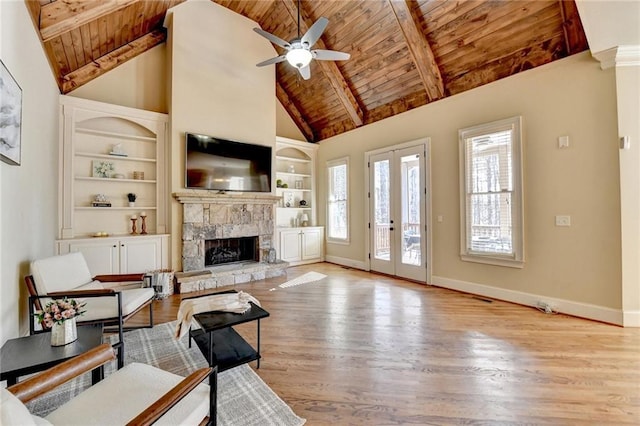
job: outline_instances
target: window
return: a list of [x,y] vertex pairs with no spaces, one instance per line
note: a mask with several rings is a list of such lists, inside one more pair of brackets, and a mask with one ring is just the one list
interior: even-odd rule
[[327,162],[328,176],[327,225],[327,237],[328,241],[339,242],[349,242],[348,213],[348,158],[343,158]]
[[514,267],[523,267],[524,257],[522,199],[521,116],[459,130],[460,156],[461,211],[461,256],[462,260]]

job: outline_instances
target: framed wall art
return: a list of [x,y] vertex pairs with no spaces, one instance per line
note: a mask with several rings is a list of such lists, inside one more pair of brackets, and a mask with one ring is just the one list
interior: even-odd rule
[[2,61],[0,59],[0,160],[12,165],[20,165],[21,161],[21,132],[22,110],[22,90]]
[[92,163],[92,177],[103,178],[111,178],[112,174],[115,173],[115,168],[114,163],[109,161],[93,160]]

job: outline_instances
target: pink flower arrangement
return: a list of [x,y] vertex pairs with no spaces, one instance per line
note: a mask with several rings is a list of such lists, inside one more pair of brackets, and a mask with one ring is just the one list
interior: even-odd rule
[[51,328],[54,323],[61,324],[65,321],[76,317],[82,315],[87,311],[81,310],[86,304],[86,302],[79,302],[73,299],[62,298],[62,299],[52,300],[46,304],[43,310],[36,311],[35,315],[44,328]]

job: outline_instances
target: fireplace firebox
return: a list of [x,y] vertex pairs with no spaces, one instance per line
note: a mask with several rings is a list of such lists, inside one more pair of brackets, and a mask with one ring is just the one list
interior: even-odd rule
[[214,266],[222,264],[232,263],[246,261],[259,261],[259,245],[257,236],[251,237],[229,238],[220,239],[205,240],[205,267]]

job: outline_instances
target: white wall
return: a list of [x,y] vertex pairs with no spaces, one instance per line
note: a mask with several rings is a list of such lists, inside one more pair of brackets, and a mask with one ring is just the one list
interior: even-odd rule
[[70,96],[134,108],[163,113],[168,113],[167,97],[166,52],[166,44],[162,43],[143,53],[69,93]]
[[305,141],[306,139],[286,110],[282,105],[278,99],[276,102],[276,132],[277,136],[288,138],[301,141]]
[[[255,64],[274,55],[275,51],[268,41],[261,38],[252,30],[256,23],[224,7],[209,1],[194,1],[181,4],[172,9],[172,15],[168,20],[168,53],[170,84],[169,102],[171,153],[171,192],[184,191],[184,132],[192,132],[239,141],[271,146],[275,145],[276,125],[275,67],[257,68]],[[172,251],[172,263],[175,270],[181,270],[182,205],[172,199],[171,219]]]
[[[364,152],[423,137],[431,137],[432,147],[433,217],[443,216],[443,223],[433,222],[433,281],[443,285],[484,291],[482,286],[500,290],[499,295],[514,292],[581,304],[583,308],[601,307],[604,313],[617,312],[622,308],[620,237],[620,207],[615,78],[612,70],[603,71],[587,51],[419,108],[321,142],[319,152],[319,210],[321,223],[326,223],[326,161],[348,155],[350,159],[351,229],[351,244],[346,246],[327,244],[327,255],[365,263],[365,228],[361,222],[364,215]],[[458,129],[520,114],[524,122],[524,178],[526,262],[524,269],[517,269],[462,262],[459,256],[459,236]],[[567,228],[554,227],[554,215],[571,215],[572,226]],[[557,149],[557,137],[569,135],[571,146],[565,150]]]
[[0,58],[22,88],[23,94],[22,127],[21,137],[22,149],[20,166],[11,166],[0,162],[0,338],[1,343],[28,331],[26,292],[23,277],[28,274],[30,261],[37,258],[53,255],[57,220],[58,104],[58,90],[44,52],[25,5],[22,1],[0,1]]
[[576,4],[587,38],[591,52],[597,53],[613,47],[628,45],[636,46],[640,45],[640,1],[634,0],[577,0]]
[[640,124],[638,120],[640,116],[640,1],[621,1],[579,0],[577,5],[588,42],[594,57],[600,61],[603,68],[615,67],[617,94],[618,128],[619,136],[629,137],[630,147],[619,150],[622,246],[622,285],[624,313],[624,325],[640,326],[640,213],[640,146]]

